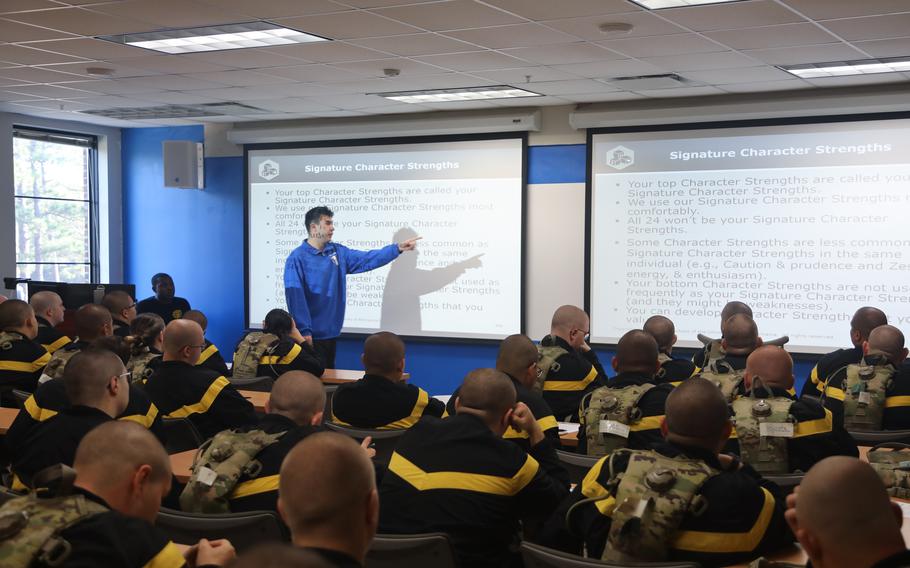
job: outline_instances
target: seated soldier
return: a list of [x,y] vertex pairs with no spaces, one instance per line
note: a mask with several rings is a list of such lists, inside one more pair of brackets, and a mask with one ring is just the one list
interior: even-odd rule
[[[738,455],[761,474],[780,474],[798,471],[805,472],[820,460],[833,455],[858,456],[858,450],[854,441],[841,425],[834,423],[831,412],[816,401],[808,399],[798,400],[791,394],[794,380],[792,358],[783,348],[768,345],[758,348],[749,355],[744,376],[745,395],[735,400],[733,406],[736,439],[732,437],[726,449]],[[762,435],[760,423],[767,423],[766,432]]]
[[30,488],[33,475],[48,467],[59,463],[72,466],[77,446],[84,436],[95,427],[109,421],[122,414],[128,405],[129,387],[128,375],[122,362],[115,354],[108,351],[87,349],[74,355],[67,365],[62,380],[70,406],[32,428],[20,444],[9,445],[13,472],[21,483]]
[[857,310],[851,320],[850,337],[853,347],[834,351],[823,356],[813,368],[808,379],[804,384],[801,395],[820,396],[823,386],[834,372],[850,364],[858,364],[863,357],[863,343],[868,340],[869,335],[873,329],[888,323],[886,315],[880,309],[872,307],[862,307]]
[[127,337],[130,333],[130,325],[137,314],[135,300],[127,293],[121,290],[118,290],[107,293],[102,299],[101,304],[110,311],[114,324],[113,334],[119,337]]
[[315,553],[330,566],[338,568],[353,568],[363,566],[377,528],[379,504],[373,467],[367,453],[350,437],[330,432],[320,432],[307,437],[291,449],[281,466],[278,508],[281,516],[291,531],[292,542],[295,547]]
[[127,364],[127,368],[131,373],[132,382],[138,384],[144,384],[161,363],[163,351],[165,322],[161,317],[153,313],[144,313],[134,318],[130,326],[130,335],[126,337],[130,348],[130,355]]
[[882,482],[869,464],[854,458],[842,457],[830,457],[820,462],[809,471],[800,484],[798,492],[788,497],[787,520],[813,567],[820,568],[896,568],[910,566],[910,551],[907,550],[901,527],[905,520],[899,504],[891,501]]
[[759,335],[757,324],[750,316],[743,314],[736,314],[728,319],[724,325],[724,336],[721,342],[723,354],[720,358],[713,358],[708,360],[705,368],[696,368],[696,375],[706,379],[715,384],[719,387],[729,402],[744,393],[742,378],[746,365],[747,357],[762,344],[762,339]]
[[688,378],[695,373],[695,364],[688,360],[671,357],[672,349],[677,340],[674,323],[667,317],[659,315],[651,316],[644,324],[643,330],[653,336],[658,346],[658,360],[661,366],[654,378],[657,384],[667,382],[674,383]]
[[155,295],[141,300],[137,305],[137,313],[154,313],[158,315],[167,323],[175,319],[180,319],[186,311],[191,309],[189,302],[184,298],[175,296],[175,288],[173,279],[167,273],[156,273],[150,281]]
[[558,420],[575,422],[578,418],[577,412],[582,398],[589,392],[598,387],[606,384],[607,378],[596,354],[587,343],[587,337],[589,333],[589,316],[577,306],[565,305],[557,309],[552,317],[550,334],[542,339],[539,346],[540,358],[540,373],[543,380],[541,388],[539,378],[537,388],[542,390],[543,397],[550,407]]
[[[507,376],[493,369],[478,369],[469,373],[461,386],[454,416],[444,419],[426,416],[400,438],[381,485],[380,532],[398,534],[445,532],[452,541],[458,565],[475,567],[504,566],[513,558],[508,546],[518,535],[520,517],[549,515],[566,494],[565,475],[552,446],[526,405],[516,402],[515,388]],[[509,426],[529,432],[530,454],[501,437]]]
[[908,354],[903,333],[896,326],[882,325],[872,330],[863,345],[863,356],[858,363],[847,365],[833,372],[828,378],[824,392],[824,405],[833,412],[835,423],[842,424],[849,430],[910,429],[910,370],[902,365]]
[[[204,366],[213,370],[224,376],[230,376],[230,371],[216,345],[206,338],[204,342],[206,346],[196,364],[198,366]],[[208,324],[208,319],[202,311],[198,310],[189,310],[183,316],[184,319],[189,319],[199,324],[205,334]]]
[[87,347],[93,341],[100,337],[112,335],[113,325],[110,313],[106,308],[95,304],[85,304],[76,311],[74,318],[75,329],[77,336],[76,340],[55,352],[41,377],[40,382],[61,378],[64,373],[65,367],[70,358]]
[[332,422],[360,428],[397,429],[412,427],[423,415],[441,417],[446,407],[442,402],[429,396],[426,391],[416,386],[405,383],[402,378],[405,364],[405,345],[397,335],[387,332],[380,332],[367,337],[361,359],[366,375],[360,380],[338,386],[332,399]]
[[[794,541],[784,519],[784,499],[777,485],[763,479],[749,466],[728,455],[718,454],[732,430],[727,404],[715,385],[703,379],[694,377],[684,381],[671,392],[666,402],[666,418],[661,428],[667,441],[654,450],[620,450],[599,460],[550,520],[538,540],[546,546],[578,554],[585,544],[588,556],[614,561],[688,561],[710,566],[737,564],[773,551]],[[645,505],[644,498],[654,498],[652,505]]]
[[166,326],[162,362],[144,385],[145,390],[164,417],[189,419],[204,438],[208,438],[223,430],[250,425],[257,422],[253,405],[240,394],[226,378],[206,368],[196,367],[195,363],[204,347],[202,328],[191,320],[176,319]]
[[605,455],[618,448],[647,449],[662,441],[660,426],[663,419],[666,398],[673,387],[668,383],[654,385],[655,374],[659,368],[657,343],[651,335],[641,330],[632,330],[623,335],[617,345],[616,354],[612,361],[613,368],[619,373],[604,387],[600,387],[583,399],[579,413],[581,425],[578,432],[578,452],[594,456]]
[[[233,548],[228,541],[201,541],[184,553],[153,526],[162,498],[168,493],[172,479],[170,461],[163,447],[147,431],[135,425],[121,422],[113,422],[100,425],[86,435],[79,444],[74,456],[75,480],[65,479],[52,495],[43,492],[40,498],[23,497],[9,501],[0,509],[0,515],[25,510],[30,517],[41,518],[40,512],[48,509],[55,510],[61,526],[53,537],[69,546],[60,562],[67,567],[116,567],[125,568],[199,566],[223,566],[234,557]],[[22,553],[23,543],[32,527],[28,526],[0,543],[0,557],[9,559],[12,550]],[[70,510],[75,510],[71,518],[66,518],[59,512],[65,504],[70,504]]]
[[57,293],[50,291],[39,291],[32,295],[29,302],[35,312],[39,327],[35,341],[42,345],[51,354],[70,343],[72,339],[55,327],[64,321],[65,310],[62,299]]
[[702,350],[695,353],[693,357],[693,362],[697,368],[703,368],[713,359],[719,359],[724,357],[725,351],[722,344],[722,340],[725,336],[725,323],[731,317],[738,314],[743,314],[753,318],[753,313],[751,307],[740,301],[730,301],[721,309],[720,326],[721,337],[713,340],[704,346]]
[[[265,406],[266,412],[257,425],[225,431],[218,434],[201,459],[206,460],[211,457],[211,452],[220,452],[219,446],[234,446],[240,441],[265,434],[263,443],[268,443],[252,457],[262,466],[254,477],[246,473],[241,475],[227,496],[228,512],[268,510],[276,511],[281,463],[290,450],[301,440],[319,429],[322,422],[326,396],[322,381],[305,371],[291,371],[284,374],[276,381]],[[187,512],[205,512],[210,505],[205,498],[206,486],[194,484],[194,477],[184,490],[181,500],[181,507]],[[220,471],[215,465],[209,465],[210,470]]]
[[7,389],[18,389],[31,392],[36,388],[38,381],[51,357],[44,347],[35,341],[38,331],[38,325],[32,306],[20,300],[13,299],[0,303],[0,387]]
[[[506,374],[512,381],[517,393],[517,401],[526,404],[536,418],[539,426],[556,449],[560,446],[559,426],[548,405],[541,395],[533,389],[537,377],[538,349],[529,338],[519,333],[505,338],[500,346],[496,362],[496,369]],[[502,438],[515,442],[525,451],[530,451],[528,432],[516,430],[510,426],[506,431]],[[455,415],[455,402],[460,392],[457,388],[450,398],[446,407],[447,415]]]
[[234,353],[232,370],[234,378],[252,378],[258,376],[267,376],[275,378],[288,371],[299,370],[321,376],[325,369],[321,359],[297,329],[294,321],[285,310],[273,309],[264,318],[262,331],[251,331],[241,339]]

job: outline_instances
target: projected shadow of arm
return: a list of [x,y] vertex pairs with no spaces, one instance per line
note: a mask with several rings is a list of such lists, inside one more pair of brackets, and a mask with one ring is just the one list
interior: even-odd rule
[[[449,265],[428,270],[417,268],[419,249],[402,254],[391,266],[384,286],[381,314],[380,329],[393,332],[403,335],[407,335],[422,331],[422,323],[420,301],[421,296],[438,290],[452,283],[467,270],[482,266],[480,254]],[[400,242],[418,236],[416,232],[409,228],[404,228],[395,233],[394,242]]]

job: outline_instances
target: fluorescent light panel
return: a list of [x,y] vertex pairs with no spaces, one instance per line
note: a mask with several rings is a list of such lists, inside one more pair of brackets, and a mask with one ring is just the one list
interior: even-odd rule
[[841,62],[834,62],[787,66],[780,66],[781,69],[801,78],[807,79],[827,77],[848,76],[887,73],[910,72],[910,57],[898,57],[894,58],[869,59]]
[[508,98],[533,97],[542,96],[540,94],[506,85],[476,87],[457,89],[444,89],[378,93],[373,94],[395,101],[407,103],[427,103],[482,100]]
[[737,2],[743,0],[631,0],[632,2],[650,10],[705,5]]
[[325,38],[266,22],[257,21],[237,24],[159,31],[143,33],[98,37],[104,40],[172,54],[251,48],[324,41],[329,41]]

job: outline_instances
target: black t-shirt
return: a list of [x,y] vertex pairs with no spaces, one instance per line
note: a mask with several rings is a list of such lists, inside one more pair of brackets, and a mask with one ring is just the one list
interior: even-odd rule
[[142,300],[137,305],[137,313],[154,313],[162,317],[165,323],[182,318],[185,313],[191,309],[189,302],[185,299],[180,297],[175,297],[168,303],[161,302],[157,297],[153,296]]

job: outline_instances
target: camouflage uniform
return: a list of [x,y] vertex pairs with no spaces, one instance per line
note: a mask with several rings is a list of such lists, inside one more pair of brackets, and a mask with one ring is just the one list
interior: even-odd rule
[[[883,430],[895,430],[910,429],[910,368],[902,366],[895,370],[885,391],[885,398],[881,424]],[[832,373],[827,382],[824,401],[825,406],[833,412],[836,424],[844,424],[844,401],[846,396],[845,387],[849,366],[845,366]],[[875,365],[883,365],[883,361],[873,356],[868,356],[865,362]]]
[[23,390],[31,392],[36,388],[38,381],[51,357],[44,347],[21,334],[16,332],[0,332],[0,387]]

